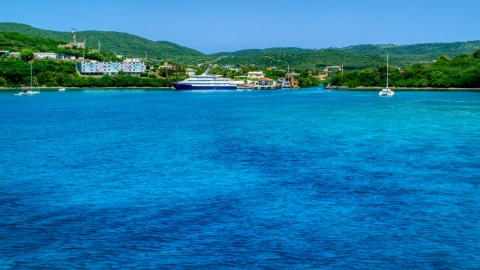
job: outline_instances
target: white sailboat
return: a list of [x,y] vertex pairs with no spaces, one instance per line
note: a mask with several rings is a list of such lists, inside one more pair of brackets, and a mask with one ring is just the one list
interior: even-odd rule
[[40,90],[33,90],[33,70],[32,63],[30,63],[31,74],[30,79],[30,87],[28,88],[24,88],[17,94],[14,95],[21,96],[34,95],[38,95],[40,94]]
[[59,92],[63,92],[66,91],[64,79],[64,76],[62,72],[62,77],[63,85],[62,86],[64,87],[60,88],[59,87]]
[[382,89],[379,93],[379,96],[383,96],[390,97],[394,95],[394,91],[390,89],[389,90],[388,83],[388,53],[387,55],[387,79],[386,88]]

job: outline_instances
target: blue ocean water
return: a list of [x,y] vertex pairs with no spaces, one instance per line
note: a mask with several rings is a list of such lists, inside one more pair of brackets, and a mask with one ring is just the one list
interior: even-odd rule
[[86,90],[61,93],[44,91],[38,96],[19,97],[10,92],[0,92],[0,268],[280,268],[294,269],[329,268],[431,269],[480,268],[480,92],[449,92],[397,91],[393,98],[379,98],[377,90],[353,91],[327,91],[312,88],[288,91],[239,91],[213,92]]

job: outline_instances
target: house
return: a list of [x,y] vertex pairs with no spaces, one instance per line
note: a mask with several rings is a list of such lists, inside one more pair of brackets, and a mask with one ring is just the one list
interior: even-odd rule
[[259,80],[255,82],[255,86],[265,86],[270,87],[274,86],[275,83],[274,80],[267,78],[260,78]]
[[299,82],[297,78],[300,76],[300,73],[286,73],[284,79],[285,82],[289,82],[290,87],[295,88],[299,87]]
[[10,52],[10,54],[8,54],[12,57],[15,57],[20,58],[20,52]]
[[2,55],[9,56],[10,54],[10,52],[8,51],[0,51],[0,56],[4,56]]
[[34,58],[41,59],[57,59],[57,55],[55,53],[41,52],[36,52],[38,53],[34,53]]
[[189,68],[187,68],[186,71],[187,74],[191,77],[196,75],[196,70]]
[[176,67],[168,64],[168,62],[165,62],[164,65],[160,65],[159,68],[160,69],[175,69],[176,71]]
[[248,72],[247,77],[247,78],[252,79],[256,79],[263,78],[264,76],[264,75],[263,71],[260,71],[256,72]]
[[141,59],[139,58],[127,58],[122,61],[124,62],[141,62]]

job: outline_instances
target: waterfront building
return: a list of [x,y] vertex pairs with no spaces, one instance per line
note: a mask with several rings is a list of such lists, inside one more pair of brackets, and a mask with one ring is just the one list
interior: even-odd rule
[[261,78],[257,81],[255,81],[255,85],[258,86],[263,86],[270,87],[274,86],[275,83],[274,80],[267,78]]
[[77,62],[77,69],[80,74],[85,75],[103,75],[107,74],[110,75],[114,74],[118,74],[118,72],[122,71],[126,74],[134,75],[139,74],[145,72],[145,64],[142,62],[134,62],[131,60],[127,61],[119,62],[99,62],[95,61],[85,62],[86,61],[81,62]]

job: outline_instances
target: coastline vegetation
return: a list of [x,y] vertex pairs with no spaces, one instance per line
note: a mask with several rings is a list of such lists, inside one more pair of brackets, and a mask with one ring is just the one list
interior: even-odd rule
[[[81,76],[77,73],[75,63],[71,61],[47,60],[33,60],[32,64],[34,76],[34,84],[43,87],[56,87],[60,86],[71,87],[170,87],[175,79],[175,77],[163,78],[155,76],[139,76],[125,75],[121,73],[117,75],[89,76]],[[3,57],[0,57],[0,87],[13,88],[30,85],[30,67],[29,63],[19,59]]]
[[[389,86],[394,87],[403,87],[422,88],[426,87],[439,88],[480,88],[480,49],[478,49],[472,54],[463,54],[451,59],[447,55],[443,54],[438,57],[436,62],[417,64],[401,67],[389,65]],[[376,68],[368,68],[361,70],[337,72],[330,81],[331,85],[346,86],[350,88],[361,87],[384,87],[386,83],[387,66],[384,64]]]

